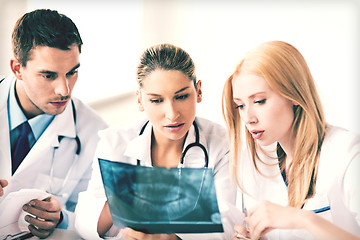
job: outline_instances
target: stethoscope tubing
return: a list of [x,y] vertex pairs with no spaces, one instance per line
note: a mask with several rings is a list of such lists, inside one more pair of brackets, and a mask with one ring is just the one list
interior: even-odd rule
[[[49,189],[50,190],[46,191],[53,195],[58,196],[60,195],[58,194],[65,186],[68,182],[70,176],[73,171],[75,165],[78,161],[81,150],[81,142],[79,137],[78,136],[76,126],[76,122],[77,118],[75,106],[73,100],[71,100],[72,107],[73,113],[73,118],[75,125],[76,136],[75,139],[77,146],[77,148],[75,152],[75,158],[70,167],[62,183],[62,185],[57,194],[52,191],[52,187],[54,175],[53,176],[54,168],[55,156],[55,152],[58,148],[59,147],[54,147],[52,158],[52,160],[50,170]],[[64,137],[65,136],[58,136],[59,145]],[[66,194],[61,194],[60,196],[65,197],[69,194],[64,193]]]
[[[182,153],[182,155],[180,161],[180,163],[181,167],[184,163],[184,159],[189,149],[190,149],[193,147],[198,147],[203,151],[205,159],[204,161],[205,161],[204,167],[207,168],[208,168],[208,153],[206,149],[203,144],[200,143],[200,138],[199,129],[196,122],[194,121],[193,120],[193,124],[195,131],[195,142],[192,143],[186,146],[186,147]],[[139,136],[142,135],[149,121],[147,121],[141,129],[139,135]],[[137,163],[137,165],[140,165],[140,161],[138,158]]]

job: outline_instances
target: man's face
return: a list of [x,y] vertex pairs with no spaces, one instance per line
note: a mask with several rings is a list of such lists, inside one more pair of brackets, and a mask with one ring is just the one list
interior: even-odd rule
[[16,92],[22,108],[25,114],[29,119],[40,114],[45,113],[52,115],[60,114],[64,111],[67,104],[70,100],[72,91],[78,77],[78,69],[80,65],[79,60],[79,50],[77,45],[72,45],[69,50],[62,50],[55,48],[44,46],[38,46],[32,50],[31,50],[29,59],[25,67],[18,63],[18,70],[15,74],[20,81],[17,81],[16,86]]

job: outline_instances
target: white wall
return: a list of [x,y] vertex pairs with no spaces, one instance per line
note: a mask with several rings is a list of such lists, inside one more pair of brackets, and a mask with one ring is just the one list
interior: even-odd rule
[[[360,56],[359,40],[360,4],[358,0],[301,1],[297,0],[245,0],[241,1],[227,0],[220,1],[190,0],[159,0],[115,1],[111,0],[99,1],[54,1],[28,0],[28,8],[48,7],[57,9],[72,18],[77,25],[84,41],[79,80],[74,94],[92,104],[102,98],[129,91],[135,91],[136,86],[135,75],[137,60],[144,49],[154,44],[168,42],[180,46],[190,53],[195,62],[198,77],[203,83],[203,102],[198,105],[198,114],[223,124],[221,112],[221,95],[224,82],[231,73],[242,56],[246,51],[262,42],[270,40],[281,40],[289,42],[301,51],[308,63],[318,87],[325,109],[328,122],[360,133],[359,120],[359,97],[356,91],[359,87],[359,72],[358,68]],[[137,116],[136,103],[133,99],[134,112],[130,112],[120,104],[113,106],[116,111],[107,111],[105,118],[110,119],[116,115],[114,122],[119,121],[119,115],[125,114],[128,119]],[[95,104],[100,111],[102,104]]]

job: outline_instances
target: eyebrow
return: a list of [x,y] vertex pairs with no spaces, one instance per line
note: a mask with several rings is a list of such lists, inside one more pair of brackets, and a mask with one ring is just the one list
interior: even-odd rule
[[[57,74],[57,72],[55,72],[47,70],[43,70],[38,72],[41,74]],[[66,73],[68,73],[73,71],[80,67],[80,63],[78,64],[71,69],[71,70]]]
[[175,92],[175,94],[177,94],[189,88],[190,87],[185,87]]
[[[190,87],[185,87],[175,92],[174,94],[177,94],[184,91]],[[145,95],[156,96],[161,96],[161,95],[153,93],[148,93]]]
[[[248,99],[251,99],[256,97],[256,95],[263,94],[267,93],[265,92],[259,92],[255,93],[249,96]],[[235,98],[234,96],[233,100],[240,100],[241,102],[241,99],[239,98]]]
[[80,63],[77,64],[77,65],[73,67],[69,72],[68,70],[68,73],[73,71],[80,67]]

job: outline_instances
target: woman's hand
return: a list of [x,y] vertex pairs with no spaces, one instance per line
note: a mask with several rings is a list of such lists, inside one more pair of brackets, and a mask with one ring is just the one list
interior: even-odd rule
[[302,227],[301,222],[301,214],[302,210],[292,207],[286,207],[282,206],[266,201],[259,204],[253,208],[249,211],[249,216],[244,220],[248,222],[251,239],[258,239],[263,236],[270,231],[274,229],[296,229]]
[[121,233],[124,238],[128,240],[178,240],[181,239],[174,234],[146,234],[142,232],[136,231],[130,228],[123,228],[125,229],[121,229]]
[[240,224],[236,224],[234,227],[235,233],[232,237],[231,240],[245,240],[250,239],[250,234],[248,230],[247,231],[246,227]]
[[28,215],[25,216],[25,221],[31,224],[28,227],[32,234],[40,238],[45,238],[49,236],[54,230],[58,224],[60,220],[61,205],[59,201],[53,197],[49,197],[43,200],[35,200],[37,199],[32,200],[27,204],[23,205],[23,210],[33,215],[34,216]]

